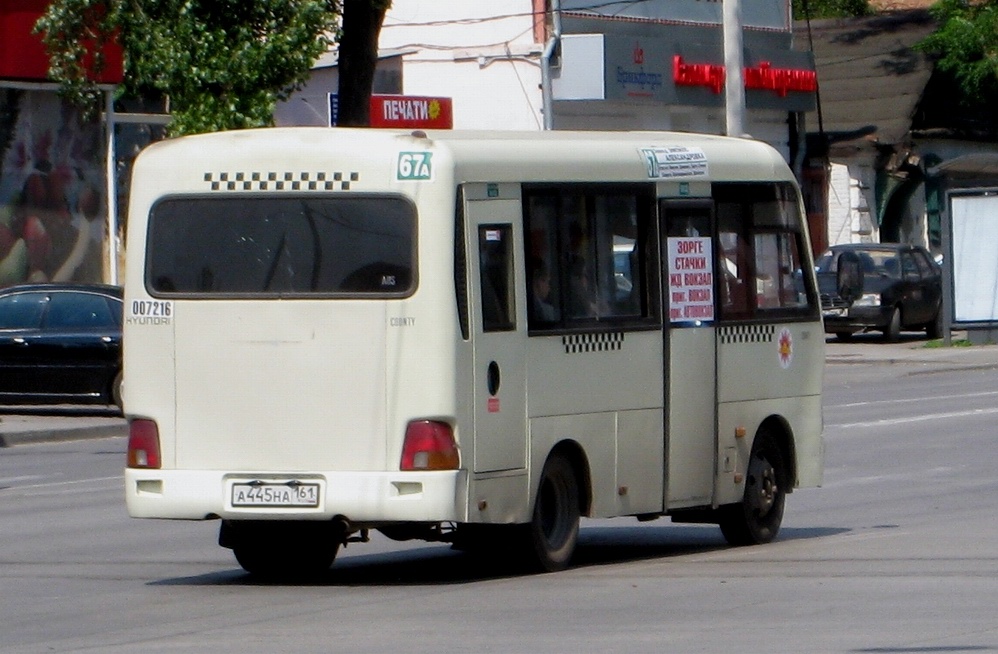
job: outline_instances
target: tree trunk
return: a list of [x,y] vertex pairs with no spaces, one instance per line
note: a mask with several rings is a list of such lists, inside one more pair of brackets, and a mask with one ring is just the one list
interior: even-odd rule
[[378,56],[378,45],[380,30],[390,2],[385,0],[342,0],[342,36],[339,43],[338,68],[339,72],[338,93],[338,111],[337,126],[368,126],[370,122],[370,99]]

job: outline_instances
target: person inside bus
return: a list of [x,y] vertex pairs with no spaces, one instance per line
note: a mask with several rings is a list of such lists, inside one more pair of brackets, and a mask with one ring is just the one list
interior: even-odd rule
[[557,312],[551,301],[551,282],[549,270],[543,260],[535,260],[532,267],[531,302],[533,318],[540,322],[555,322],[558,318]]
[[574,259],[569,266],[570,273],[569,284],[569,314],[573,317],[590,317],[597,316],[599,312],[599,306],[594,286],[590,278],[589,269],[585,260],[580,257]]

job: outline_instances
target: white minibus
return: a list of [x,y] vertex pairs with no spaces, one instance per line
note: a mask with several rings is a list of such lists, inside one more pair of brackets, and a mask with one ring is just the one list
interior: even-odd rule
[[373,528],[394,539],[425,539],[554,571],[570,564],[582,516],[717,523],[730,544],[762,544],[777,536],[787,492],[821,483],[823,464],[821,394],[825,342],[799,186],[778,152],[756,140],[664,132],[488,132],[273,128],[176,138],[149,146],[134,163],[127,228],[124,343],[124,406],[130,425],[125,483],[129,515],[142,518],[220,520],[219,540],[248,572],[263,576],[310,575],[329,568],[341,544],[366,540]]

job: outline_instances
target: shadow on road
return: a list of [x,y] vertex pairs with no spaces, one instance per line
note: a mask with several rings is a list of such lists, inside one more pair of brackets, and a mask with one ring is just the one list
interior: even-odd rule
[[[329,570],[318,578],[302,582],[261,581],[237,569],[189,577],[183,577],[153,581],[150,585],[321,586],[411,586],[461,584],[533,575],[511,562],[472,556],[452,550],[446,545],[428,544],[424,547],[358,556],[340,556]],[[572,565],[573,569],[659,559],[665,564],[671,558],[728,549],[738,550],[727,545],[716,526],[666,526],[658,527],[591,527],[583,528]],[[826,537],[849,531],[843,528],[783,528],[777,542]]]

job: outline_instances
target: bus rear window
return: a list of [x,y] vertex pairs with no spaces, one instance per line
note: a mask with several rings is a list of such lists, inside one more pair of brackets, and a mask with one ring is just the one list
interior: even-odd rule
[[354,296],[407,296],[415,286],[415,207],[403,197],[368,196],[338,197],[269,197],[233,196],[216,198],[168,198],[156,204],[151,211],[147,249],[147,286],[153,294],[284,296],[320,294]]

